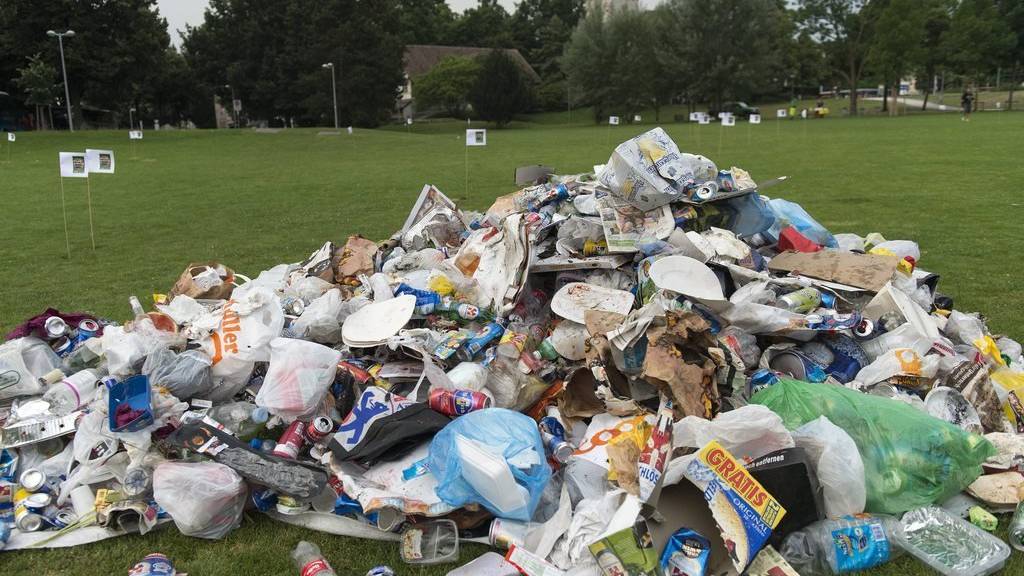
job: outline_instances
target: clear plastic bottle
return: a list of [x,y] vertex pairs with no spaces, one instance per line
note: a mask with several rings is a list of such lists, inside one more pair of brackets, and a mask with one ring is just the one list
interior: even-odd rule
[[98,388],[97,383],[104,374],[104,371],[96,369],[87,369],[75,373],[52,385],[45,392],[42,399],[49,403],[51,412],[60,416],[66,415],[91,402],[95,396]]
[[241,401],[215,406],[208,411],[208,416],[222,425],[229,431],[242,439],[247,439],[257,434],[266,424],[269,418],[269,413],[266,408],[258,406],[250,402]]
[[898,556],[901,552],[893,538],[899,521],[891,516],[860,514],[819,521],[788,535],[781,545],[780,553],[803,576],[823,576],[856,572],[879,566]]
[[300,541],[293,551],[291,556],[295,566],[299,569],[301,576],[337,576],[336,573],[322,555],[318,546],[307,541]]

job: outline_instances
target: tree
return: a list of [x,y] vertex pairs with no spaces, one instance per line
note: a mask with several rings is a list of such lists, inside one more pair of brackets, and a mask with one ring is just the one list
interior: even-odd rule
[[612,105],[612,91],[610,70],[614,64],[614,54],[613,45],[603,12],[595,11],[583,18],[575,30],[566,46],[562,62],[562,69],[572,90],[569,96],[570,104],[592,106],[596,122],[603,118]]
[[450,40],[455,19],[455,15],[444,0],[398,0],[398,7],[399,18],[402,41],[404,45],[416,44],[437,45],[447,44]]
[[889,109],[891,115],[896,113],[900,79],[915,66],[924,59],[925,24],[928,16],[927,11],[921,9],[922,0],[885,0],[877,20],[871,46],[868,52],[868,62],[884,79],[887,86],[891,86],[892,105]]
[[1005,63],[1009,69],[1009,82],[1008,109],[1013,110],[1014,93],[1021,81],[1024,70],[1024,3],[1019,0],[996,0],[1001,18],[1015,34],[1016,42],[1012,50],[1007,53]]
[[461,46],[469,46],[499,48],[508,48],[514,45],[510,27],[511,20],[507,11],[495,0],[480,0],[476,7],[465,10],[456,20],[453,25],[451,39],[453,44]]
[[18,76],[13,82],[25,93],[25,104],[35,107],[35,117],[37,121],[37,128],[46,129],[45,117],[42,111],[43,107],[52,104],[56,96],[56,85],[54,81],[58,75],[56,69],[42,59],[42,55],[37,53],[33,56],[27,58],[28,64],[22,68],[18,69]]
[[945,35],[944,40],[948,63],[951,69],[969,81],[975,82],[985,74],[994,71],[1014,49],[1017,39],[999,12],[994,0],[960,0],[952,14],[949,30]]
[[844,80],[849,91],[850,105],[849,115],[857,115],[858,96],[857,91],[864,70],[878,13],[872,6],[872,0],[799,0],[799,5],[802,24],[809,33],[818,38],[826,53],[829,64]]
[[479,71],[470,93],[470,101],[476,114],[483,120],[496,123],[499,128],[509,123],[516,114],[526,110],[530,103],[530,91],[523,73],[517,63],[501,50],[491,50],[487,55],[482,57]]
[[927,110],[929,97],[932,92],[934,79],[945,66],[946,60],[943,44],[945,34],[949,28],[952,8],[950,0],[926,0],[924,10],[924,25],[923,36],[920,47],[921,51],[916,70],[915,75],[918,80],[918,88],[924,92],[921,109],[923,111]]
[[469,95],[480,70],[479,62],[471,58],[448,56],[443,59],[427,73],[414,80],[414,93],[418,110],[434,107],[443,108],[450,117],[459,118],[464,115]]

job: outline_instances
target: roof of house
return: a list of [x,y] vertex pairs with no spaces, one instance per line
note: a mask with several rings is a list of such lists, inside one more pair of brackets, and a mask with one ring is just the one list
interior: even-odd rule
[[[448,56],[473,57],[488,53],[492,48],[455,46],[417,45],[407,45],[405,50],[403,66],[404,72],[411,78],[422,75],[428,72],[444,58]],[[499,49],[506,53],[510,58],[518,64],[531,80],[539,82],[541,78],[517,49]]]

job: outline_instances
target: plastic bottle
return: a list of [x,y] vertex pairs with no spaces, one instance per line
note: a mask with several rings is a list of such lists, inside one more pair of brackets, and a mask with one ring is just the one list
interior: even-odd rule
[[[1024,552],[1024,502],[1020,502],[1017,507],[1008,527],[1008,541],[1012,547],[1019,551]],[[1024,492],[1024,489],[1017,492]]]
[[102,370],[86,369],[67,377],[48,388],[42,398],[49,404],[51,412],[59,416],[66,415],[91,402],[95,396],[98,388],[97,383],[104,374]]
[[787,536],[782,545],[780,553],[801,575],[810,576],[851,573],[869,569],[885,563],[899,555],[902,551],[896,547],[894,535],[899,521],[891,516],[860,514],[819,521]]
[[252,403],[241,401],[215,406],[208,411],[209,416],[221,424],[228,430],[243,440],[256,435],[265,425],[269,418],[269,413],[266,408],[258,406]]
[[337,574],[322,555],[318,546],[307,541],[300,541],[291,554],[293,562],[300,572],[301,576],[337,576]]

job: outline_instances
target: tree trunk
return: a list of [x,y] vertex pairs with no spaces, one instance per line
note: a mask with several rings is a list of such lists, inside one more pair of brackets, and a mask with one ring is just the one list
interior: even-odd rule
[[852,82],[851,87],[849,99],[850,101],[850,116],[858,116],[858,111],[857,107],[858,105],[858,96],[856,86],[856,82]]
[[1019,63],[1016,63],[1010,72],[1011,76],[1009,86],[1007,107],[1009,111],[1013,111],[1013,98],[1015,89],[1017,82]]
[[930,93],[930,90],[926,89],[924,92],[924,96],[921,108],[922,113],[923,112],[927,111],[927,106]]
[[900,80],[898,74],[895,80],[892,85],[891,94],[892,100],[892,104],[890,108],[890,116],[898,115],[898,102],[900,87]]
[[890,87],[887,80],[883,83],[882,101],[882,105],[881,112],[889,112],[888,102]]

